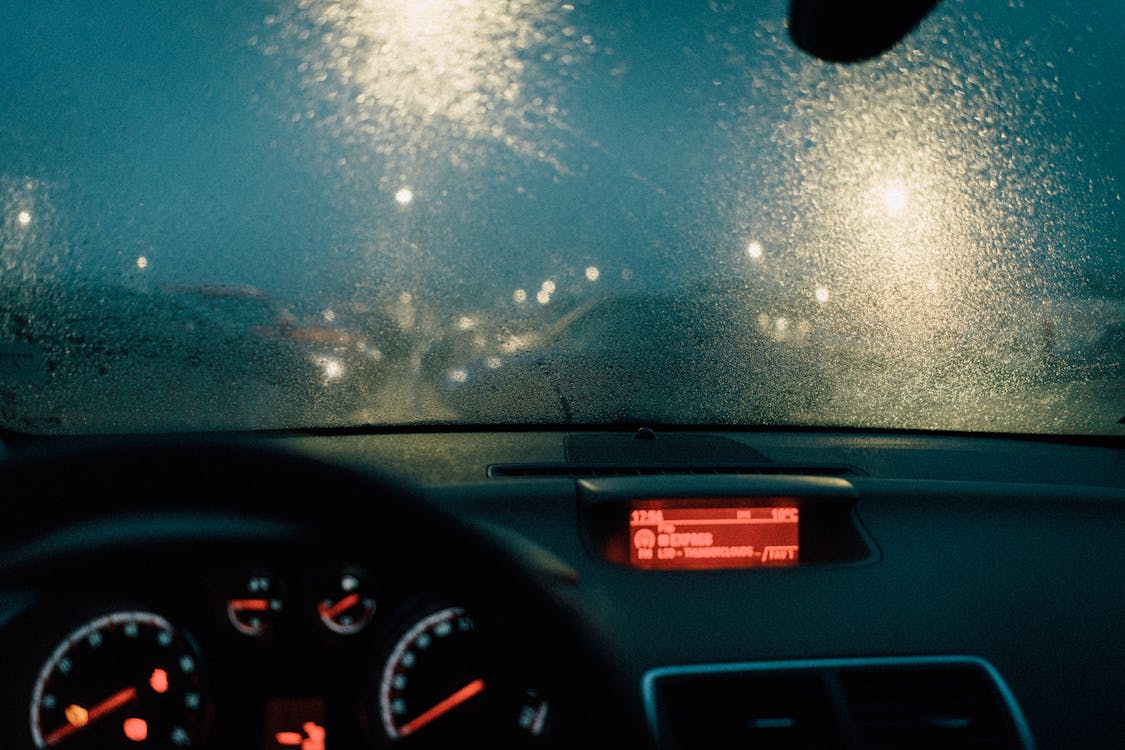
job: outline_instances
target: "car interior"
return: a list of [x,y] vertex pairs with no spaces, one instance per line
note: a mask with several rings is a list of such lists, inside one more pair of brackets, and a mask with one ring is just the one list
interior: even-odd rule
[[[584,381],[613,380],[613,399],[636,398],[637,382],[598,364],[629,340],[610,336],[577,358],[573,327],[550,329],[558,360],[579,362],[568,375],[529,343],[522,352],[531,370],[510,382],[536,385],[547,406],[489,386],[513,371],[522,330],[503,329],[485,343],[466,313],[445,339],[423,351],[402,330],[401,356],[341,327],[345,312],[272,320],[285,305],[253,286],[208,280],[181,287],[174,315],[156,307],[140,315],[144,361],[187,349],[156,331],[162,315],[181,323],[195,307],[241,311],[194,342],[188,373],[222,340],[251,341],[229,400],[259,408],[248,378],[267,371],[278,389],[299,361],[303,391],[328,403],[335,384],[361,367],[373,378],[398,356],[420,379],[432,367],[448,405],[467,392],[465,408],[434,415],[403,412],[383,420],[218,429],[224,407],[175,382],[154,396],[143,381],[99,424],[96,405],[61,422],[19,421],[29,394],[32,368],[61,379],[34,314],[12,323],[7,296],[0,301],[0,719],[7,728],[0,748],[46,750],[191,747],[248,750],[373,750],[379,748],[638,748],[642,750],[814,750],[1113,748],[1125,738],[1125,431],[1099,407],[1097,423],[997,430],[994,425],[1070,399],[1056,374],[1054,318],[1029,316],[1037,374],[1029,392],[1054,394],[1010,408],[1004,385],[974,387],[976,402],[925,384],[975,365],[955,355],[932,372],[919,365],[917,404],[939,402],[953,421],[867,418],[863,403],[853,404],[856,420],[786,421],[783,408],[766,421],[677,419],[676,414],[727,414],[724,404],[686,404],[666,419],[581,397]],[[936,12],[934,0],[792,0],[783,36],[815,65],[849,65],[884,54]],[[705,359],[648,366],[650,382],[675,374],[658,392],[690,402],[705,398],[701,372],[726,365]],[[626,297],[624,317],[583,300],[562,321],[631,320],[645,360],[665,342]],[[1121,406],[1119,344],[1105,343],[1095,362],[1071,368]],[[735,351],[789,344],[796,314],[768,317]],[[504,303],[545,310],[565,292],[561,276],[541,286],[503,290]],[[813,390],[840,362],[885,362],[861,351],[849,359],[815,355],[798,390]],[[40,214],[23,209],[0,233],[0,282],[17,232],[34,230]],[[885,395],[876,379],[846,373],[823,392]],[[698,351],[746,323],[733,312],[719,325],[692,329]],[[122,249],[132,273],[159,271],[158,251]],[[780,355],[759,365],[761,393],[779,392]],[[195,416],[170,430],[144,421],[173,405]],[[116,346],[105,338],[57,334],[67,351]],[[395,217],[427,199],[392,181]],[[80,306],[116,315],[101,288],[83,289]],[[608,272],[581,262],[574,284],[608,284]],[[418,299],[396,292],[382,329]],[[398,384],[389,377],[355,399],[375,402]],[[982,368],[1000,371],[1003,346],[988,344]],[[428,228],[402,219],[422,257]],[[145,287],[122,306],[139,311],[155,293]],[[894,192],[879,209],[897,215],[908,197]],[[819,287],[805,302],[823,306],[838,294]],[[764,250],[755,240],[739,256],[758,265]],[[136,416],[138,429],[81,430],[82,424],[121,426]],[[51,290],[34,299],[38,310],[50,311]],[[471,406],[482,406],[479,420],[456,419]],[[723,394],[750,388],[729,377]],[[536,419],[549,406],[568,418]],[[708,301],[678,314],[697,319]],[[92,404],[103,387],[90,373]]]
[[[220,747],[271,747],[321,726],[322,747],[431,746],[456,739],[473,745],[689,747],[1073,747],[1112,743],[1124,728],[1116,704],[1123,687],[1114,635],[1125,612],[1120,597],[1123,545],[1121,446],[1106,441],[857,432],[640,430],[574,432],[487,430],[275,435],[236,439],[81,440],[10,446],[1,471],[9,512],[3,547],[5,679],[10,726],[24,728],[32,688],[39,702],[31,723],[48,740],[67,724],[59,691],[87,691],[58,674],[64,662],[109,698],[140,680],[164,655],[142,662],[125,645],[107,662],[73,628],[117,613],[161,613],[176,658],[191,654],[199,671],[173,677],[177,699],[196,695],[195,711],[144,700],[117,711],[150,710],[149,731],[186,731],[183,743]],[[717,558],[706,568],[633,559],[633,514],[678,504],[703,510],[703,529],[725,509],[796,509],[798,555],[744,568]],[[424,654],[417,641],[431,630],[421,622],[452,609],[472,615],[474,638]],[[485,689],[412,733],[403,727],[478,679]],[[403,691],[393,687],[404,653],[435,657]],[[252,609],[255,598],[277,603],[276,609]]]

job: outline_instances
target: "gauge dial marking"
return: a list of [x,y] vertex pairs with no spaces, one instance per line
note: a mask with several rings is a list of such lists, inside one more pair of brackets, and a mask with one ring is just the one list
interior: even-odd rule
[[413,733],[456,708],[485,690],[485,683],[483,679],[478,678],[467,684],[401,727],[398,731],[401,738]]

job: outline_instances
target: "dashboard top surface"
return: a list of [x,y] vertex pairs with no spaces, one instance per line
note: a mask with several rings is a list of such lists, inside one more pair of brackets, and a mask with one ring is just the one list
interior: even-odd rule
[[[587,687],[545,633],[568,640],[605,685],[609,704],[645,744],[645,675],[684,666],[963,657],[982,660],[997,672],[1042,748],[1101,741],[1125,730],[1112,705],[1125,684],[1110,658],[1125,606],[1114,594],[1125,581],[1125,464],[1121,447],[956,436],[759,433],[718,434],[766,457],[760,474],[659,475],[660,460],[643,461],[637,476],[568,476],[566,433],[481,432],[450,434],[277,436],[166,450],[132,440],[16,448],[1,466],[9,503],[37,498],[3,535],[5,590],[0,644],[26,656],[22,681],[33,680],[63,635],[104,610],[161,611],[200,641],[216,675],[212,737],[257,737],[272,711],[302,706],[349,728],[334,735],[359,747],[394,744],[379,727],[378,684],[396,644],[415,624],[450,608],[465,607],[501,647],[521,654],[515,662],[541,665],[542,683],[521,685],[505,711],[526,711],[533,724],[539,705],[522,690],[551,692],[553,742],[567,747],[585,741],[575,727],[609,726],[582,698]],[[582,492],[591,488],[644,497],[821,497],[840,489],[871,554],[859,561],[744,570],[638,570],[606,558]],[[330,579],[351,566],[376,582],[379,603],[369,631],[351,643],[316,622],[349,594],[325,595],[321,611],[310,586],[320,572]],[[286,624],[271,647],[237,632],[223,606],[256,598],[237,588],[262,571],[286,582]],[[558,475],[488,478],[494,465],[558,466]],[[786,466],[846,466],[837,476],[789,476]],[[464,672],[465,682],[414,700],[420,706],[478,684]],[[10,679],[3,687],[15,705],[26,704],[31,685]],[[329,676],[341,659],[353,664],[344,683]],[[296,655],[289,671],[270,661],[283,652]],[[344,524],[348,534],[326,540],[322,532]],[[236,710],[255,719],[241,726],[228,717]],[[602,466],[620,470],[619,456],[608,456]]]

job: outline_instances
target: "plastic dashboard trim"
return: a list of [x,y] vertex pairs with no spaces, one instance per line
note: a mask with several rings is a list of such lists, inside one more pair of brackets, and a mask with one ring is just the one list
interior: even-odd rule
[[937,655],[910,657],[865,657],[725,663],[671,666],[651,669],[644,673],[641,684],[645,712],[651,733],[657,747],[661,746],[655,691],[655,682],[663,677],[769,671],[801,670],[928,665],[972,665],[982,668],[996,688],[1005,706],[1011,714],[1019,738],[1025,750],[1036,750],[1034,740],[1025,717],[1008,685],[992,664],[979,657],[963,655]]

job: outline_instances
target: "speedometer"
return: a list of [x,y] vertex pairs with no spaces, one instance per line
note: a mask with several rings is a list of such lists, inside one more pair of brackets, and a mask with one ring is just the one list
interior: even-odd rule
[[104,615],[76,629],[58,645],[40,670],[34,686],[30,710],[30,731],[36,748],[65,750],[131,748],[146,745],[156,747],[187,747],[195,744],[201,728],[202,704],[197,652],[189,639],[158,614],[128,610]]
[[472,617],[461,607],[447,607],[423,615],[401,633],[386,661],[380,677],[376,710],[387,739],[425,746],[449,744],[455,739],[459,745],[478,746],[519,744],[520,740],[532,743],[546,733],[549,709],[548,701],[513,665],[512,654],[504,654],[479,632]]

